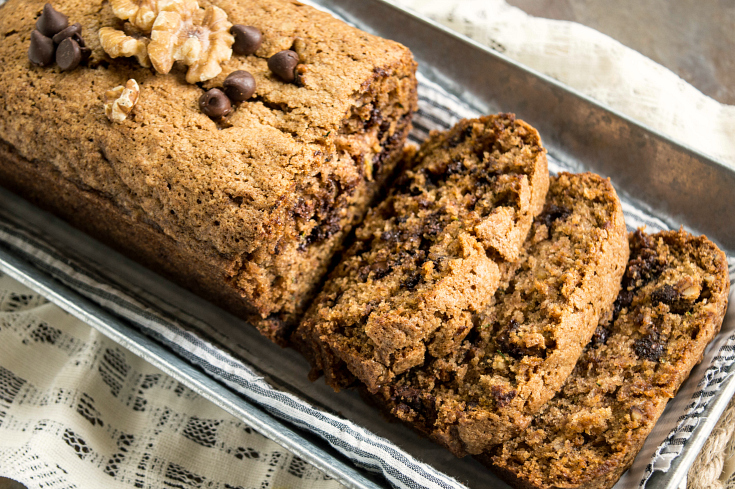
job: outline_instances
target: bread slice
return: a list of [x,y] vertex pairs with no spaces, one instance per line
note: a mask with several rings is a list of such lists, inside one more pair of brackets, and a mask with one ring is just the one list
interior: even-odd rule
[[521,433],[540,409],[561,387],[592,335],[603,313],[610,310],[617,294],[628,257],[628,240],[620,203],[610,182],[594,174],[563,174],[552,178],[544,211],[536,220],[518,269],[496,294],[496,301],[474,320],[474,329],[451,355],[444,358],[431,358],[421,367],[401,376],[382,389],[379,396],[393,414],[447,447],[457,455],[478,454]]
[[357,377],[373,392],[397,375],[423,363],[426,355],[441,357],[452,351],[473,328],[473,317],[487,306],[492,298],[500,279],[499,263],[516,260],[534,217],[541,211],[548,186],[548,173],[545,152],[536,130],[508,113],[460,122],[447,133],[434,133],[416,154],[412,167],[399,180],[390,196],[375,209],[356,232],[356,240],[326,284],[292,339],[311,362],[315,373],[324,372],[329,385],[339,390]]
[[701,361],[705,347],[720,329],[725,313],[730,286],[725,255],[706,237],[695,237],[681,230],[661,232],[650,236],[639,230],[630,236],[631,257],[624,277],[623,288],[615,303],[613,320],[602,321],[563,389],[544,409],[522,435],[484,454],[480,458],[514,487],[544,489],[559,487],[595,489],[611,488],[631,463],[666,406],[668,400],[674,396],[694,365]]

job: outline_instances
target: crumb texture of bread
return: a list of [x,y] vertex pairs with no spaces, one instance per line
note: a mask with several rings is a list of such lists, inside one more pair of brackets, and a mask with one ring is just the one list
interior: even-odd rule
[[326,284],[295,333],[293,341],[311,361],[316,373],[324,372],[327,382],[337,390],[357,377],[373,392],[396,376],[424,362],[426,356],[441,357],[450,353],[474,327],[474,319],[491,301],[500,279],[500,263],[517,258],[534,217],[541,211],[548,186],[548,173],[545,152],[536,130],[508,113],[460,122],[447,132],[433,134],[421,147],[407,171],[399,178],[387,199],[372,211],[356,231],[356,240]]
[[515,487],[540,489],[563,488],[607,489],[612,487],[631,463],[666,406],[668,400],[674,396],[694,365],[701,361],[706,346],[719,331],[724,317],[730,286],[725,255],[707,237],[695,237],[684,231],[664,231],[650,236],[639,230],[630,235],[631,256],[623,280],[623,287],[614,305],[613,318],[601,321],[595,333],[561,392],[550,401],[523,434],[482,455],[480,459]]
[[612,307],[628,257],[628,245],[621,205],[609,181],[593,174],[562,174],[552,178],[543,212],[537,217],[518,264],[507,269],[493,302],[475,318],[473,329],[451,354],[441,358],[429,358],[425,363],[384,386],[377,397],[394,415],[448,448],[457,455],[478,454],[517,435],[527,427],[532,418],[561,387],[593,333],[602,315]]
[[[227,304],[236,304],[251,321],[272,324],[293,323],[317,288],[342,240],[364,213],[399,161],[417,103],[415,63],[408,49],[398,43],[367,34],[311,7],[287,0],[236,1],[232,0],[200,1],[202,9],[212,5],[222,8],[231,23],[256,26],[263,34],[263,42],[253,55],[234,55],[222,64],[222,74],[200,85],[186,83],[186,69],[177,66],[167,75],[158,74],[128,58],[111,59],[101,48],[98,33],[101,27],[123,28],[123,22],[115,17],[107,0],[56,0],[53,7],[82,25],[82,36],[92,53],[87,63],[72,71],[32,66],[27,57],[31,33],[45,2],[37,0],[8,0],[0,16],[0,64],[0,141],[3,155],[0,170],[5,185],[24,194],[35,194],[39,203],[74,222],[76,217],[60,203],[64,197],[44,199],[47,189],[40,192],[24,174],[35,173],[39,179],[58,181],[85,206],[85,229],[148,262],[182,282],[196,282],[208,298]],[[254,97],[237,105],[224,124],[213,121],[199,110],[198,99],[207,89],[220,86],[227,75],[236,70],[250,71],[257,83]],[[185,264],[187,259],[204,268],[207,280],[192,279],[187,266],[172,266],[160,250],[128,245],[110,237],[104,222],[95,223],[94,207],[107,207],[127,227],[128,241],[171,241]],[[131,114],[121,123],[111,123],[104,114],[104,92],[135,79],[140,87],[140,96]],[[297,52],[301,64],[299,83],[284,83],[266,66],[269,57],[286,48]]]

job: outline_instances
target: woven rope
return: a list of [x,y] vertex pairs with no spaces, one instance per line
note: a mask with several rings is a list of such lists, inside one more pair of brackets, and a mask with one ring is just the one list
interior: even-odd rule
[[735,446],[735,440],[733,436],[735,432],[735,398],[733,398],[726,409],[689,471],[687,481],[687,489],[723,489],[732,485],[725,485],[735,468],[732,458],[732,453]]

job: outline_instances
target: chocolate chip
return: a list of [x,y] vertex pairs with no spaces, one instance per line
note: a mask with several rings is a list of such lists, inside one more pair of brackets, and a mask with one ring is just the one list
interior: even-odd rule
[[82,59],[80,63],[85,64],[90,57],[92,52],[90,48],[82,46],[80,49],[81,51]]
[[228,115],[231,111],[231,103],[227,96],[220,90],[214,87],[202,95],[199,100],[199,106],[201,111],[210,118],[215,120],[220,119]]
[[416,271],[408,276],[401,284],[401,287],[405,288],[409,290],[414,290],[422,280],[422,276],[420,272]]
[[72,35],[71,38],[77,42],[81,48],[84,48],[86,44],[84,40],[82,39],[81,35],[77,33]]
[[294,81],[295,77],[295,69],[299,62],[299,58],[296,52],[289,50],[283,50],[268,59],[268,66],[271,71],[285,81],[290,82]]
[[68,17],[57,11],[48,3],[44,6],[42,14],[38,19],[36,23],[36,27],[40,33],[47,37],[51,38],[68,26]]
[[381,235],[381,240],[389,242],[396,242],[401,239],[400,238],[401,234],[399,230],[391,230],[387,231],[384,231]]
[[80,23],[76,23],[67,27],[59,32],[53,36],[53,43],[60,44],[65,38],[76,36],[80,38],[82,27]]
[[598,325],[591,339],[590,344],[591,347],[595,347],[606,344],[606,343],[611,332],[607,327],[602,325]]
[[74,40],[70,38],[66,38],[61,42],[56,51],[56,61],[59,67],[64,71],[72,70],[78,66],[81,63],[82,57],[81,49],[78,43]]
[[498,407],[501,408],[507,407],[515,397],[517,395],[517,391],[514,389],[507,390],[502,386],[496,385],[491,386],[491,393]]
[[659,341],[659,335],[655,333],[650,333],[642,338],[635,341],[634,345],[634,349],[638,357],[652,361],[657,361],[664,352],[664,347]]
[[29,60],[34,64],[40,66],[47,66],[54,62],[56,48],[51,38],[45,36],[37,30],[33,30],[31,34],[31,41],[28,53]]
[[239,102],[244,101],[251,97],[254,93],[256,88],[256,83],[254,78],[249,72],[241,70],[233,72],[227,76],[223,83],[224,91],[231,101]]
[[253,26],[237,25],[233,25],[230,30],[230,33],[236,38],[232,48],[235,53],[241,55],[253,55],[261,45],[262,41],[262,35],[259,29]]
[[617,319],[621,310],[630,306],[635,296],[635,292],[627,289],[620,290],[620,292],[613,305],[613,320]]
[[670,306],[678,299],[679,295],[672,285],[666,284],[661,287],[653,291],[651,295],[651,300],[653,305],[655,306],[660,303],[663,303]]
[[563,220],[567,218],[573,212],[567,208],[562,206],[558,206],[554,204],[548,204],[545,208],[541,216],[539,216],[539,220],[543,223],[551,230],[552,225],[555,221],[559,220]]
[[692,303],[681,296],[681,295],[673,286],[666,284],[661,287],[654,290],[651,295],[651,302],[654,307],[661,303],[666,304],[671,312],[677,314],[684,314],[691,308]]
[[376,262],[375,262],[370,265],[370,269],[373,273],[375,279],[379,280],[390,274],[393,270],[393,269],[386,260],[381,260]]

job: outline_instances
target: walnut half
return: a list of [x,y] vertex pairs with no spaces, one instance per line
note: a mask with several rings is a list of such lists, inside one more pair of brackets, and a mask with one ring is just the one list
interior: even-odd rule
[[146,38],[130,36],[124,32],[108,27],[102,27],[99,32],[100,43],[107,54],[113,58],[134,56],[142,67],[150,67],[151,64],[148,58],[147,47],[149,40]]
[[213,5],[204,10],[200,9],[196,0],[174,0],[165,5],[159,5],[160,11],[151,29],[151,42],[148,46],[148,53],[153,66],[159,73],[166,74],[171,70],[174,62],[179,61],[189,67],[186,77],[187,83],[195,83],[205,81],[215,77],[222,71],[220,64],[231,57],[234,38],[229,31],[232,26],[223,10]]
[[158,14],[158,10],[159,0],[110,0],[111,7],[115,16],[123,20],[128,20],[132,24],[147,33],[150,32]]
[[119,86],[110,90],[105,93],[105,102],[104,106],[106,116],[113,122],[122,123],[132,111],[139,98],[140,89],[135,79],[131,79],[126,82],[125,86]]

